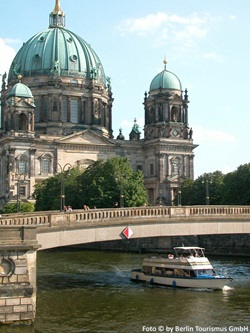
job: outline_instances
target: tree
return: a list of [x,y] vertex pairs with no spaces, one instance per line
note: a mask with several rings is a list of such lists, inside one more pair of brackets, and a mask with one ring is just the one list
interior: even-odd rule
[[225,175],[224,181],[224,185],[223,204],[246,205],[250,205],[250,163],[242,165],[241,165],[234,171]]
[[114,157],[107,160],[98,160],[88,167],[84,173],[77,178],[77,184],[78,184],[76,201],[78,206],[85,204],[91,207],[95,206],[100,208],[113,207],[114,203],[116,202],[120,203],[120,199],[124,200],[124,206],[129,207],[136,206],[140,206],[144,203],[148,203],[147,194],[143,180],[143,175],[141,171],[133,171],[127,158]]
[[[141,171],[133,171],[127,158],[116,158],[105,160],[98,160],[84,170],[78,168],[74,168],[64,172],[65,198],[66,205],[70,205],[75,209],[82,209],[84,204],[92,208],[95,206],[100,208],[113,207],[115,202],[120,203],[121,195],[126,207],[136,206],[140,206],[144,203],[148,204],[147,194],[143,180],[143,175]],[[62,173],[43,181],[35,186],[34,197],[36,199],[35,210],[59,210],[60,208]]]
[[[217,205],[222,204],[222,201],[224,185],[223,181],[225,176],[220,171],[216,171],[212,173],[205,173],[197,178],[196,180],[191,180],[187,178],[181,185],[182,205],[205,205],[209,200],[209,204],[213,205]],[[175,197],[175,204],[177,203],[177,199]]]
[[32,196],[36,199],[35,208],[36,211],[60,210],[61,206],[61,194],[62,176],[64,179],[65,201],[67,205],[73,205],[74,201],[74,197],[75,193],[74,193],[76,185],[76,177],[83,171],[78,168],[74,168],[66,171],[62,173],[60,173],[55,176],[48,178],[42,182],[35,185],[35,190]]
[[60,188],[61,180],[60,175],[55,175],[57,176],[47,178],[47,179],[35,185],[35,189],[33,195],[36,201],[35,206],[35,210],[37,211],[58,210],[60,209]]
[[[19,211],[22,212],[33,212],[34,210],[34,204],[30,202],[24,202],[19,203]],[[17,203],[8,203],[1,211],[2,214],[9,214],[16,213],[17,211]]]

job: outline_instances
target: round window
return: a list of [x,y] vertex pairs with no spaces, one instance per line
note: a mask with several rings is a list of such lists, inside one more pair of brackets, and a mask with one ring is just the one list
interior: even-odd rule
[[14,271],[14,264],[12,260],[3,258],[0,262],[0,276],[10,276]]

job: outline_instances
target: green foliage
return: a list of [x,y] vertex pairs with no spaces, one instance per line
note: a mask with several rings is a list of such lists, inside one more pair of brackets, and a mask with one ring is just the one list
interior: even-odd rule
[[[64,172],[64,177],[66,204],[71,206],[75,209],[83,208],[84,204],[92,208],[95,206],[98,208],[113,207],[115,202],[120,203],[121,193],[124,197],[124,207],[140,206],[144,203],[148,204],[147,194],[143,180],[143,175],[141,171],[133,171],[128,160],[129,159],[116,157],[105,160],[99,160],[95,162],[85,170],[81,170],[77,168]],[[232,204],[233,205],[250,205],[250,163],[239,166],[237,170],[225,175],[221,171],[216,171],[212,173],[205,173],[194,180],[186,179],[181,185],[181,205],[204,205],[209,201],[210,205]],[[34,198],[36,199],[35,210],[60,210],[61,188],[61,180],[63,175],[59,174],[54,177],[49,178],[35,186]],[[177,206],[177,195],[173,203]],[[12,212],[16,212],[15,204]]]
[[240,165],[236,170],[232,172],[227,174],[224,179],[224,187],[223,204],[246,205],[250,205],[250,163],[242,165]]
[[[73,207],[73,209],[80,209],[85,204],[92,208],[95,206],[99,208],[113,207],[115,202],[120,203],[120,198],[121,192],[124,196],[124,205],[127,207],[136,206],[140,206],[144,203],[148,204],[147,193],[144,186],[143,175],[141,171],[133,171],[127,158],[115,158],[107,159],[106,161],[100,159],[84,170],[77,168],[64,172],[65,198],[65,204]],[[49,178],[40,183],[35,186],[34,197],[36,199],[35,210],[37,211],[56,210],[60,210],[61,188],[62,175],[60,174]]]
[[[209,204],[214,205],[222,204],[222,200],[224,185],[223,181],[224,175],[219,171],[212,173],[205,173],[199,177],[195,180],[186,179],[181,185],[182,205],[205,205],[209,199]],[[174,203],[177,204],[177,198],[175,198]]]
[[[225,175],[218,171],[211,173],[206,173],[202,175],[195,180],[186,179],[181,185],[182,201],[182,205],[204,205],[208,202],[206,200],[207,194],[209,197],[209,205],[250,205],[250,163],[248,164],[240,165],[236,170]],[[177,204],[177,198],[175,198],[174,203]]]
[[[34,204],[30,202],[26,202],[22,203],[23,202],[19,203],[18,211],[21,212],[33,212],[34,210]],[[17,203],[9,203],[3,208],[5,209],[1,210],[1,214],[9,214],[16,213],[17,211]]]
[[38,211],[56,210],[60,209],[60,203],[61,179],[61,175],[57,175],[54,177],[50,177],[45,180],[42,182],[35,185],[35,190],[33,194],[33,195],[36,200],[35,206],[35,210]]
[[100,208],[113,207],[114,202],[120,202],[120,195],[124,195],[124,206],[126,207],[139,206],[148,202],[146,188],[145,190],[142,171],[133,171],[128,160],[129,159],[116,157],[105,160],[99,160],[97,161],[87,168],[85,172],[77,178],[78,187],[76,201],[77,205],[81,207],[85,204],[91,207],[95,206]]
[[82,172],[79,168],[73,168],[57,175],[52,177],[48,178],[42,182],[35,185],[35,190],[33,194],[34,198],[36,199],[35,208],[36,211],[59,210],[61,209],[61,192],[62,178],[63,176],[64,187],[65,191],[66,205],[74,206],[75,198],[76,177]]

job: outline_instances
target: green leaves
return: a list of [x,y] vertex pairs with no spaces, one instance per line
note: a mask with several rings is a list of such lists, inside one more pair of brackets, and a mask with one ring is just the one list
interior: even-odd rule
[[[250,163],[248,164],[240,165],[236,170],[225,175],[218,171],[211,173],[205,173],[195,180],[186,179],[181,185],[182,201],[182,205],[205,205],[209,200],[209,204],[214,205],[250,205]],[[173,201],[177,204],[177,198]]]
[[[64,173],[65,198],[65,204],[73,207],[73,209],[82,209],[84,204],[92,208],[95,206],[99,208],[113,207],[115,202],[120,203],[121,196],[125,207],[140,206],[144,203],[148,203],[147,194],[143,179],[143,175],[141,171],[135,171],[131,168],[129,160],[125,158],[114,157],[107,160],[98,160],[84,170],[77,168],[72,169]],[[36,200],[35,210],[60,210],[61,186],[62,175],[60,174],[54,177],[51,177],[40,183],[35,186],[34,197]]]

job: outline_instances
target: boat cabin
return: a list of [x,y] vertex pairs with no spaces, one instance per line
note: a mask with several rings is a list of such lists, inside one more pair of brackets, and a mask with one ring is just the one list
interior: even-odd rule
[[177,247],[173,248],[173,254],[169,254],[167,258],[164,258],[160,256],[157,257],[145,258],[143,262],[142,268],[142,272],[146,275],[158,276],[169,277],[177,277],[196,278],[213,277],[215,273],[209,261],[204,254],[204,249],[199,247]]

